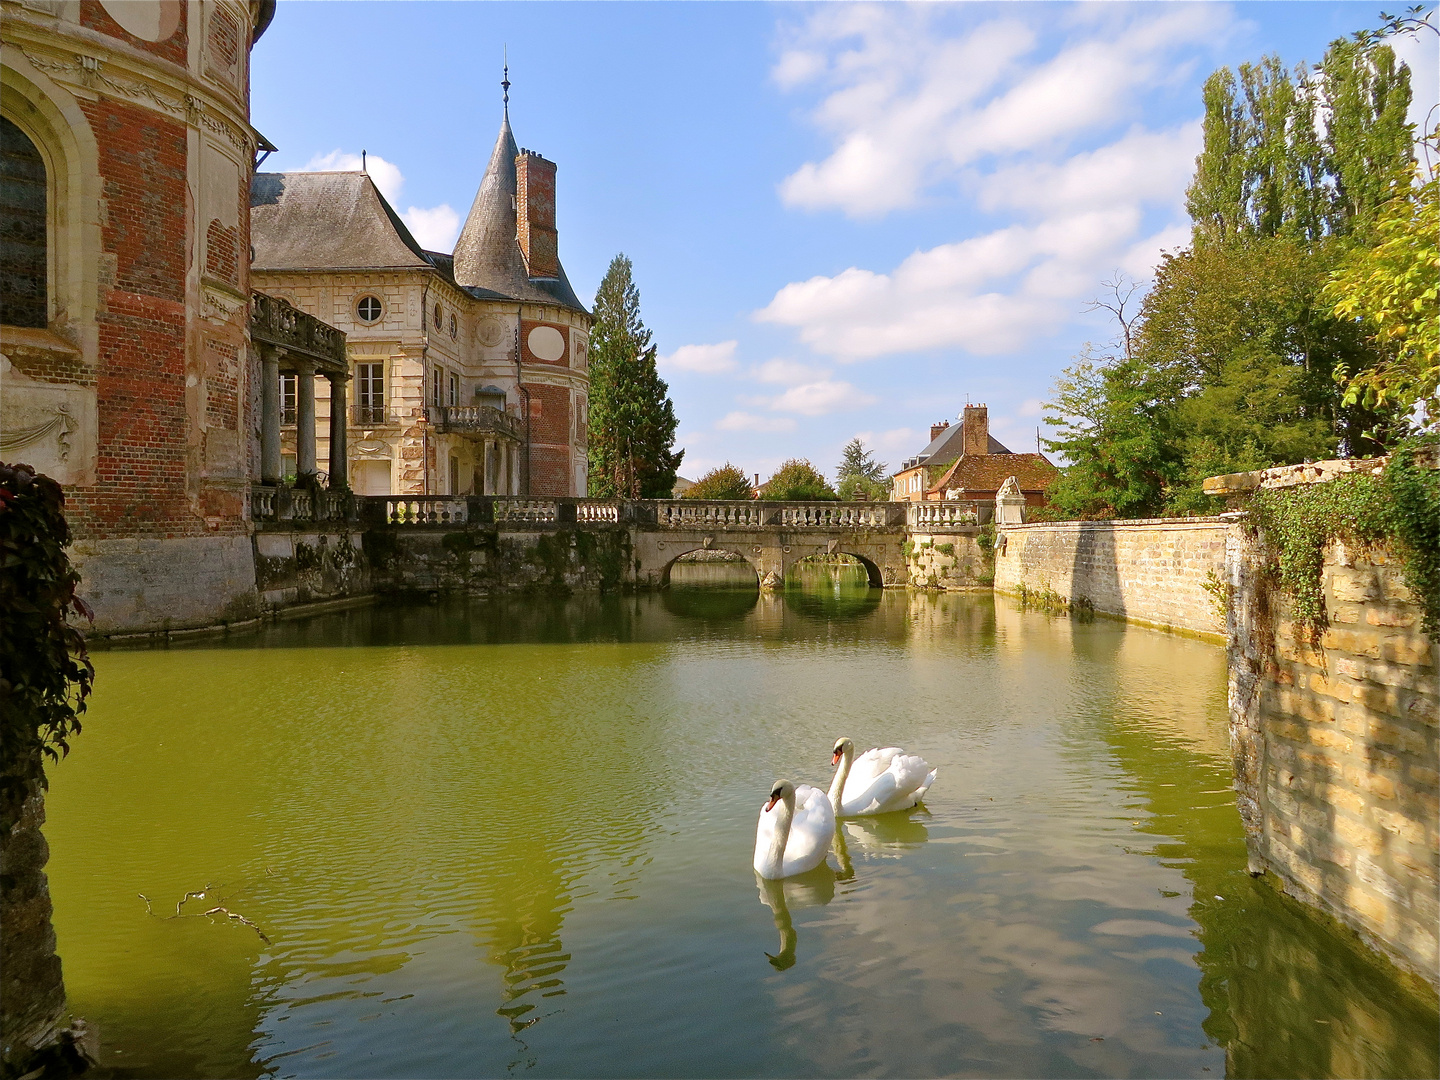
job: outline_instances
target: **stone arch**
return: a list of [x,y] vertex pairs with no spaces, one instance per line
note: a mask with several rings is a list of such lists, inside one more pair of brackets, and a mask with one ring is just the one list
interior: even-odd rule
[[763,576],[761,569],[754,560],[741,551],[728,547],[712,547],[707,549],[703,543],[695,543],[684,551],[680,551],[668,560],[660,572],[660,588],[666,588],[670,587],[670,578],[673,565],[683,556],[699,550],[717,550],[739,555],[755,574],[758,588]]
[[[871,558],[857,551],[851,550],[837,545],[830,553],[847,555],[859,561],[866,571],[869,585],[874,588],[883,588],[885,583],[882,570]],[[826,552],[813,552],[786,562],[785,570],[787,577],[790,570],[807,559]]]
[[99,298],[95,269],[101,263],[101,236],[99,210],[102,192],[98,147],[88,121],[74,96],[36,69],[19,49],[6,43],[0,68],[0,111],[36,145],[46,167],[48,256],[47,285],[48,326],[79,344],[90,361],[98,345],[95,324]]

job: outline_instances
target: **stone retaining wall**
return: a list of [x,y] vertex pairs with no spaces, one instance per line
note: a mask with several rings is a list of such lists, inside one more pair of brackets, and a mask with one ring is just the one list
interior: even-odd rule
[[260,612],[256,588],[256,564],[250,535],[219,535],[199,537],[141,537],[77,540],[69,554],[83,580],[79,592],[95,612],[94,634],[144,633],[212,626],[253,618]]
[[989,567],[977,541],[979,526],[962,530],[937,533],[911,532],[908,538],[906,565],[909,584],[916,587],[961,589],[978,587],[990,584]]
[[1225,626],[1215,594],[1224,579],[1227,519],[1214,517],[1120,521],[1032,523],[997,527],[994,588],[1013,595],[1023,590],[1054,593],[1072,604],[1088,603],[1096,612],[1155,627],[1188,631],[1221,642]]
[[1440,859],[1436,824],[1440,819],[1440,691],[1437,687],[1437,647],[1419,629],[1420,611],[1394,558],[1384,551],[1354,552],[1337,543],[1326,549],[1323,582],[1329,624],[1317,639],[1292,620],[1289,600],[1269,587],[1259,550],[1237,527],[1227,550],[1227,580],[1231,596],[1228,626],[1230,725],[1238,796],[1252,872],[1271,872],[1285,891],[1332,914],[1402,968],[1440,986],[1437,922],[1440,918]]

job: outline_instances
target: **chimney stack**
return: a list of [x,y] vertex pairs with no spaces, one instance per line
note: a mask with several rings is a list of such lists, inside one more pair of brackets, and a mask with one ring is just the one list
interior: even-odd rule
[[932,442],[950,426],[948,420],[937,424],[932,424],[930,430],[930,439]]
[[983,456],[988,454],[988,410],[985,404],[972,405],[966,404],[962,417],[962,456]]
[[555,208],[555,183],[556,165],[532,151],[522,149],[516,160],[517,194],[517,239],[526,263],[528,276],[535,278],[555,278],[559,276],[559,266]]

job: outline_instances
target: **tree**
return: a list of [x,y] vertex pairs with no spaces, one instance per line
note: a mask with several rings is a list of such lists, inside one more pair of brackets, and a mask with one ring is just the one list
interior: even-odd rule
[[737,467],[727,461],[723,466],[711,470],[705,474],[680,497],[690,499],[719,500],[748,500],[753,498],[753,490],[747,476]]
[[621,253],[613,259],[596,294],[590,343],[589,494],[598,497],[665,498],[671,493],[685,451],[672,450],[678,423],[665,381],[659,377],[656,366],[656,348],[639,315],[639,292],[632,280],[632,262]]
[[836,500],[840,497],[820,472],[806,459],[789,459],[782,464],[762,488],[761,499],[773,501],[801,501]]
[[837,468],[837,489],[839,497],[846,500],[854,499],[858,491],[871,500],[882,501],[889,497],[888,464],[875,461],[873,452],[867,449],[861,439],[857,437],[848,442],[842,452],[842,459]]
[[[1440,420],[1440,341],[1440,320],[1436,316],[1440,293],[1440,183],[1432,164],[1428,179],[1417,185],[1408,174],[1396,178],[1394,196],[1383,206],[1376,223],[1377,242],[1373,247],[1352,249],[1332,274],[1323,294],[1337,317],[1357,321],[1378,355],[1372,365],[1356,368],[1344,363],[1337,365],[1335,376],[1344,388],[1344,405],[1362,407],[1389,414],[1390,435],[1407,435],[1418,407],[1422,425],[1433,428]],[[1439,126],[1425,140],[1440,153]]]
[[1381,204],[1388,199],[1391,175],[1410,164],[1413,128],[1405,119],[1411,97],[1409,68],[1397,63],[1390,46],[1357,39],[1332,42],[1320,64],[1288,73],[1274,55],[1238,68],[1238,78],[1226,68],[1213,73],[1204,85],[1203,147],[1187,197],[1196,243],[1220,243],[1246,237],[1284,236],[1310,241],[1369,229]]

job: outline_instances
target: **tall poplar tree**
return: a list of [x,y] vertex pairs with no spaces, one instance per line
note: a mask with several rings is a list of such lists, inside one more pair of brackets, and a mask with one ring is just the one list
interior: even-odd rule
[[621,253],[613,259],[596,293],[590,342],[589,494],[596,497],[667,498],[671,494],[684,452],[672,450],[678,423],[665,381],[657,375],[656,347],[640,317],[638,291],[632,279],[632,262]]

